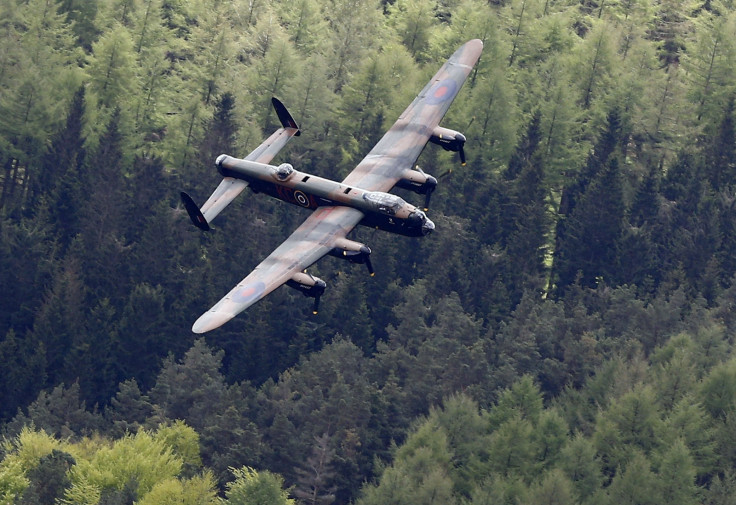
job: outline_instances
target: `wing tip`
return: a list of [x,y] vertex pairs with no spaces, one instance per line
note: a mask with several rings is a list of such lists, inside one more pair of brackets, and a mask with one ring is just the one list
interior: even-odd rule
[[218,328],[223,325],[234,317],[234,314],[225,313],[213,311],[208,311],[195,321],[192,327],[192,333],[201,334]]

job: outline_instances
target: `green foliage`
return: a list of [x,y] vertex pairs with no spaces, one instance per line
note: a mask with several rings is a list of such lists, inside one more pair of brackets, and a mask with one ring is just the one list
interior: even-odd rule
[[202,463],[200,455],[199,436],[192,427],[187,426],[182,420],[178,420],[169,426],[160,426],[155,434],[155,438],[171,449],[174,455],[181,459],[184,468],[187,468],[190,472],[201,467]]
[[215,485],[215,480],[211,474],[207,473],[200,477],[195,477],[183,481],[173,478],[162,480],[156,483],[152,489],[136,503],[143,505],[211,505],[222,503],[216,496]]
[[104,492],[109,491],[121,490],[129,483],[133,483],[136,496],[141,498],[162,481],[176,477],[181,472],[183,463],[161,439],[145,431],[140,431],[134,435],[127,435],[108,447],[101,447],[88,459],[78,461],[71,471],[72,486],[66,491],[66,499],[69,503],[78,504],[95,503]]
[[227,484],[227,489],[225,493],[226,499],[224,503],[235,505],[291,505],[295,503],[293,499],[289,498],[287,493],[283,488],[283,478],[268,471],[257,471],[250,467],[231,468],[235,480]]

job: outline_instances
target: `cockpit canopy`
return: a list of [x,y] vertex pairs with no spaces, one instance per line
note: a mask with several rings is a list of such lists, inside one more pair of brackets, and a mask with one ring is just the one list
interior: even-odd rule
[[279,181],[284,181],[288,180],[294,171],[294,169],[292,165],[288,163],[284,163],[275,168],[274,175]]
[[380,192],[367,192],[363,194],[364,200],[372,206],[376,211],[393,216],[402,208],[407,204],[402,198],[392,194]]

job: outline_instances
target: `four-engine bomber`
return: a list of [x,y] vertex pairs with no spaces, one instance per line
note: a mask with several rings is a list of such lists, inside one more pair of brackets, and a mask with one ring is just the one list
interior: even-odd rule
[[[300,134],[299,127],[282,103],[274,98],[272,102],[282,126],[243,160],[222,154],[215,163],[223,179],[201,209],[186,192],[181,197],[193,223],[202,230],[209,230],[211,221],[247,187],[313,211],[311,215],[278,247],[224,297],[194,323],[192,331],[202,333],[217,328],[283,284],[287,285],[314,299],[314,313],[327,285],[324,281],[307,273],[306,269],[327,254],[366,266],[370,274],[374,273],[370,260],[370,247],[345,237],[358,224],[408,236],[425,236],[436,228],[425,213],[438,180],[413,165],[427,142],[458,153],[463,164],[465,160],[464,145],[467,139],[460,133],[438,125],[480,56],[484,44],[476,39],[463,44],[445,63],[377,144],[341,183],[295,170],[291,164],[269,165],[272,159],[292,137]],[[425,196],[424,211],[388,192],[394,187],[401,187]]]

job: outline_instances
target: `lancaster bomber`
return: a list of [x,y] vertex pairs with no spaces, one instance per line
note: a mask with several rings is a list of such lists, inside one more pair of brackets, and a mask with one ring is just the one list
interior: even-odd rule
[[[281,285],[286,284],[313,298],[315,314],[327,284],[323,281],[305,270],[327,254],[365,265],[373,275],[369,247],[345,237],[355,226],[360,224],[408,236],[423,236],[432,232],[435,226],[425,213],[438,179],[413,166],[427,142],[437,144],[449,151],[458,152],[463,165],[465,135],[438,125],[480,56],[484,44],[476,39],[464,44],[451,56],[370,152],[341,183],[295,170],[291,164],[285,163],[276,166],[268,164],[291,138],[300,134],[299,127],[282,103],[275,98],[271,99],[282,126],[243,160],[222,154],[215,161],[223,180],[200,209],[189,195],[182,191],[181,198],[193,223],[202,230],[209,230],[211,221],[247,187],[293,204],[314,210],[312,214],[277,248],[223,298],[197,320],[192,327],[193,333],[203,333],[219,327]],[[424,211],[389,192],[395,186],[425,195]]]

